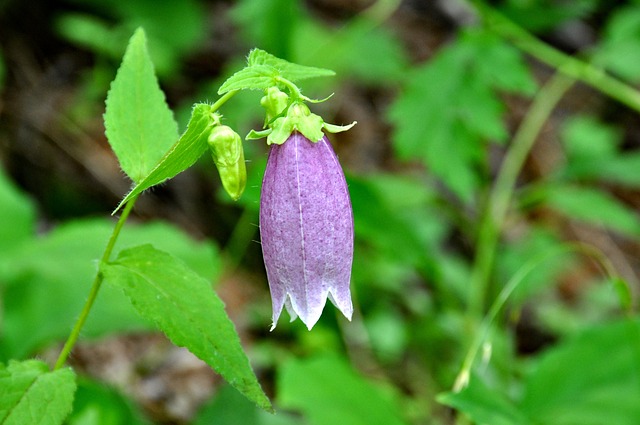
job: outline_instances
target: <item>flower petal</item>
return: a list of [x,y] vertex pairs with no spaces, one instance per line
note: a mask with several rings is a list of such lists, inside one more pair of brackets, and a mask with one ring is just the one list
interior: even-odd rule
[[263,255],[272,296],[274,328],[286,301],[310,330],[318,320],[328,297],[350,320],[353,310],[349,286],[353,254],[353,220],[351,204],[344,175],[329,141],[324,137],[316,144],[295,131],[283,145],[272,145],[263,181],[260,214],[260,225]]

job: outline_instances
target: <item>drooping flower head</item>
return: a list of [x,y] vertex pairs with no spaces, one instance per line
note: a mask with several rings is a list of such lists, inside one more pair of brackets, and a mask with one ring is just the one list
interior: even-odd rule
[[275,118],[269,132],[268,142],[271,146],[262,187],[260,206],[260,227],[263,255],[272,298],[274,329],[284,305],[293,319],[299,317],[310,330],[320,317],[327,298],[350,320],[353,310],[349,287],[353,254],[353,239],[354,235],[352,209],[345,177],[332,147],[321,129],[342,130],[348,128],[325,124],[319,116],[312,114],[304,104],[294,103],[283,116]]

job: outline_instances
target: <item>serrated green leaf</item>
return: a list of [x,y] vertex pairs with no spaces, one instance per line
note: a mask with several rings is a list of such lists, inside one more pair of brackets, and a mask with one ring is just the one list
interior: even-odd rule
[[518,52],[494,36],[481,31],[469,30],[455,43],[439,52],[432,60],[415,70],[408,80],[404,91],[391,107],[389,117],[395,125],[394,148],[402,159],[420,158],[436,176],[464,200],[470,201],[483,177],[481,171],[485,168],[486,149],[489,142],[501,142],[506,139],[507,133],[502,117],[505,108],[495,92],[496,89],[527,94],[532,92],[535,85]]
[[0,364],[0,422],[4,425],[23,425],[27,424],[48,425],[57,425],[62,424],[65,418],[71,411],[76,385],[74,372],[69,368],[65,368],[50,372],[47,365],[40,361],[29,360],[21,362],[11,361],[6,367]]
[[201,277],[176,258],[149,245],[143,245],[121,251],[116,260],[108,264],[103,264],[101,269],[106,281],[122,289],[142,316],[154,322],[176,345],[184,346],[218,372],[233,386],[263,409],[270,410],[272,405],[262,390],[243,350],[233,324],[226,315],[223,304],[213,291],[209,282]]
[[270,54],[263,50],[258,49],[254,49],[249,53],[248,60],[248,66],[251,67],[266,65],[276,69],[281,77],[293,82],[301,80],[319,77],[328,77],[336,75],[334,71],[327,69],[295,64]]
[[579,220],[599,226],[603,226],[629,236],[640,237],[640,218],[637,213],[612,196],[605,192],[597,189],[584,187],[556,184],[545,189],[543,196],[548,206],[564,214],[569,218]]
[[500,391],[494,388],[490,388],[483,382],[481,377],[477,376],[472,376],[467,387],[459,392],[449,392],[438,395],[437,400],[442,403],[466,414],[475,423],[485,425],[529,425],[534,423],[518,408],[516,404]]
[[219,87],[218,94],[223,94],[233,90],[264,90],[277,84],[277,77],[281,77],[293,82],[300,80],[319,77],[336,75],[333,71],[325,69],[305,66],[292,63],[274,56],[260,49],[253,49],[249,54],[247,66],[230,77]]
[[200,103],[194,105],[191,117],[186,131],[170,149],[160,158],[155,166],[125,197],[120,203],[116,209],[116,211],[131,199],[151,187],[161,183],[175,176],[188,168],[196,162],[208,148],[207,138],[213,124],[212,109],[212,105]]
[[360,376],[341,359],[333,356],[323,356],[304,360],[290,359],[280,369],[277,383],[280,404],[284,407],[302,410],[310,424],[317,425],[339,424],[344,425],[399,425],[405,423],[398,405],[378,388]]
[[121,65],[108,93],[104,118],[107,138],[124,171],[136,184],[146,177],[171,145],[175,143],[178,138],[177,124],[156,79],[153,66],[146,47],[146,38],[144,32],[140,27],[131,38]]
[[598,425],[602,424],[633,425],[640,423],[640,373],[638,367],[640,363],[640,324],[637,319],[610,323],[586,330],[545,353],[530,372],[523,389],[524,396],[521,403],[521,409],[540,424],[569,425]]
[[263,90],[276,84],[276,80],[275,79],[279,74],[278,70],[268,65],[256,65],[246,67],[237,72],[227,79],[220,87],[217,94],[223,94],[233,90],[241,90],[245,89],[256,90]]

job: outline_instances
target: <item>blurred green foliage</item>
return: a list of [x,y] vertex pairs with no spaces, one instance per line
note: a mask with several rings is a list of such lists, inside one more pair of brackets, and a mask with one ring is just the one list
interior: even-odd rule
[[[384,105],[369,103],[366,109],[390,143],[385,164],[368,173],[347,172],[354,213],[356,240],[353,279],[356,312],[353,323],[342,323],[328,311],[311,333],[286,322],[271,334],[263,333],[268,325],[268,300],[257,296],[242,313],[250,354],[279,412],[274,416],[259,410],[231,387],[223,385],[194,417],[194,424],[322,425],[372,423],[452,424],[456,421],[496,425],[552,423],[557,425],[640,424],[638,405],[640,338],[637,318],[621,319],[621,302],[610,282],[582,255],[567,252],[542,264],[519,285],[496,322],[470,375],[469,385],[458,393],[450,391],[479,323],[466,314],[478,227],[500,163],[530,101],[549,72],[480,23],[452,19],[450,30],[424,60],[416,58],[394,20],[411,6],[381,0],[369,9],[328,19],[329,12],[311,2],[284,0],[240,0],[232,4],[194,0],[177,2],[73,0],[54,17],[57,35],[92,55],[94,66],[86,69],[69,113],[81,125],[101,115],[105,94],[132,31],[142,24],[147,32],[151,56],[162,84],[184,94],[174,97],[181,130],[194,101],[214,101],[219,84],[241,64],[249,47],[258,47],[296,63],[336,70],[338,78],[310,84],[304,93],[321,98],[336,91],[336,102],[317,106],[350,122],[349,109],[340,92],[385,95]],[[554,160],[521,174],[499,244],[490,280],[499,289],[531,260],[572,242],[582,242],[573,229],[586,229],[608,254],[622,248],[637,252],[640,236],[637,196],[640,185],[640,152],[626,111],[605,101],[590,103],[579,97],[579,106],[563,105],[539,138]],[[43,224],[37,203],[0,173],[0,361],[33,357],[65,338],[86,297],[99,258],[113,226],[112,219],[84,217],[53,225]],[[505,15],[552,44],[564,31],[587,26],[593,33],[580,56],[632,84],[640,79],[640,3],[611,3],[594,0],[508,0],[494,3]],[[224,253],[240,268],[261,275],[254,258],[258,204],[265,159],[263,148],[247,142],[248,188],[233,208],[223,196],[211,196],[211,204],[225,204],[239,220],[210,216],[229,236]],[[124,228],[118,249],[146,242],[176,255],[203,278],[214,283],[225,270],[217,241],[196,241],[170,223],[152,222]],[[69,424],[147,423],[129,397],[83,377],[80,382]],[[118,290],[105,284],[82,335],[87,338],[151,329]],[[218,48],[223,62],[214,64],[220,74],[197,79],[187,91],[183,85],[187,57],[206,50],[212,39],[212,9],[233,25],[233,43]],[[241,93],[224,107],[225,123],[243,133],[259,124],[258,93]],[[633,263],[621,256],[628,277],[637,280]],[[210,166],[201,164],[197,172],[206,173]]]

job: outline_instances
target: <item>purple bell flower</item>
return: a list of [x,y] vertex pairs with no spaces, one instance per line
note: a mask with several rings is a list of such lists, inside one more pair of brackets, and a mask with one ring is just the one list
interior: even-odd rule
[[271,145],[262,187],[260,211],[260,227],[263,256],[272,298],[273,314],[273,330],[285,305],[293,321],[298,316],[310,330],[319,319],[327,298],[350,320],[353,312],[349,286],[353,255],[354,228],[351,203],[344,174],[328,139],[324,135],[318,142],[313,142],[297,131],[293,131],[284,143]]

